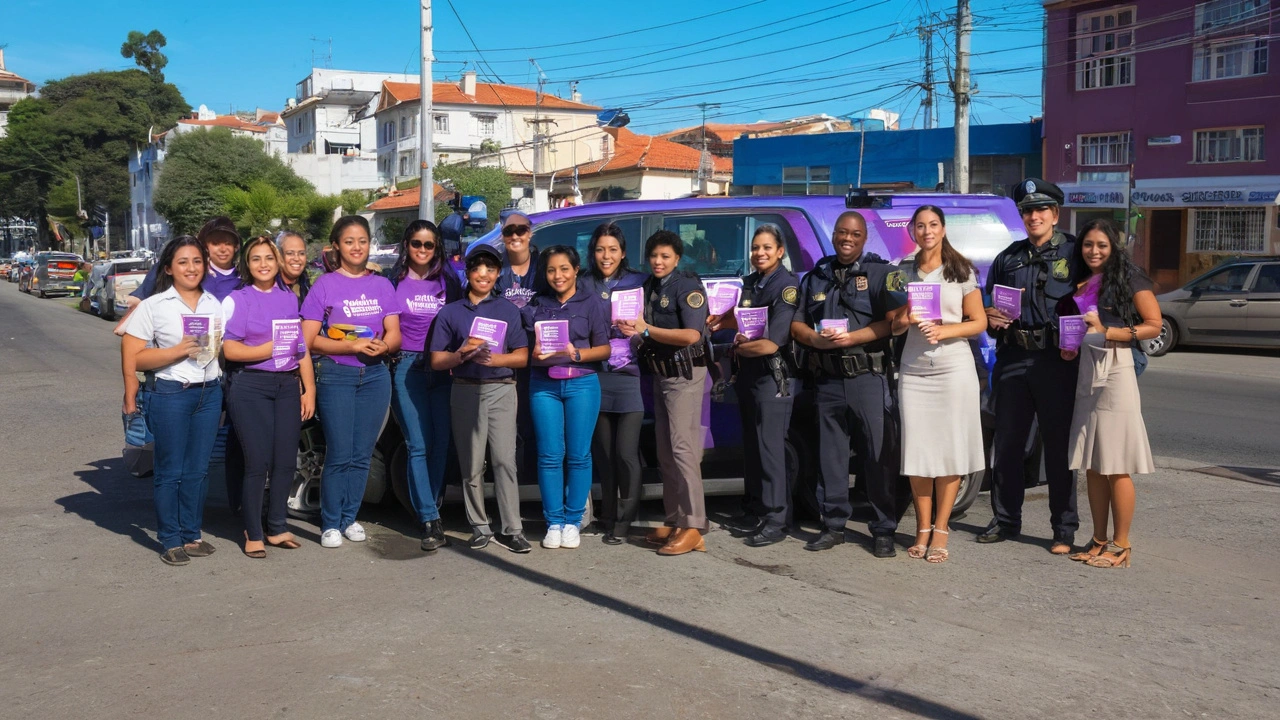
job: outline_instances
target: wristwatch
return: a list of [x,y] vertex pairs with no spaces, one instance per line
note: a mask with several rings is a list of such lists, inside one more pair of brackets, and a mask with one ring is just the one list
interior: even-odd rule
[[573,353],[572,357],[574,362],[581,362],[581,354],[579,348],[573,348]]
[[646,325],[646,328],[642,331],[641,336],[644,339],[648,339],[650,336],[650,332],[648,327]]

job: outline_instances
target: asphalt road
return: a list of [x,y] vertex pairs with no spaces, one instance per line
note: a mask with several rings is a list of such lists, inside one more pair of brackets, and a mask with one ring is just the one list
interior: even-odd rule
[[[4,430],[0,543],[0,718],[228,717],[835,718],[1273,717],[1280,690],[1274,603],[1280,572],[1270,533],[1280,506],[1280,451],[1274,421],[1280,408],[1280,358],[1268,354],[1179,352],[1153,361],[1141,384],[1159,472],[1140,478],[1133,569],[1106,572],[1050,556],[1044,489],[1030,492],[1023,541],[978,547],[971,537],[989,518],[985,497],[954,527],[951,562],[938,567],[905,558],[874,560],[859,541],[816,555],[799,547],[811,528],[784,544],[752,551],[722,531],[708,535],[708,553],[662,559],[637,544],[612,549],[588,537],[578,551],[472,552],[455,545],[432,556],[422,554],[402,512],[367,508],[369,543],[322,551],[314,525],[295,523],[305,547],[252,562],[237,551],[238,529],[215,490],[210,495],[205,534],[220,551],[177,569],[158,562],[149,484],[122,471],[118,345],[107,323],[71,310],[66,301],[28,298],[0,281],[0,423]],[[458,508],[447,512],[454,538],[464,537]],[[851,526],[850,540],[865,541],[864,527]]]

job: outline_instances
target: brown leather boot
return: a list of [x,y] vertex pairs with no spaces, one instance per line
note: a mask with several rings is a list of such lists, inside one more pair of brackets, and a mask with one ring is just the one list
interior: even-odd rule
[[675,533],[677,529],[672,527],[664,526],[653,529],[644,536],[647,543],[660,546],[665,545],[668,541]]
[[705,543],[699,530],[690,528],[680,528],[664,546],[657,551],[659,555],[671,556],[684,554],[694,551],[705,552]]

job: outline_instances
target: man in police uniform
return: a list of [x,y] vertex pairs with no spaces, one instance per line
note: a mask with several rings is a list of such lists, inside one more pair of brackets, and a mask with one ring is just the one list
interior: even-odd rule
[[[855,438],[859,468],[875,517],[870,524],[876,558],[895,556],[893,537],[898,519],[894,492],[899,466],[894,405],[888,380],[892,367],[890,344],[891,329],[886,314],[900,305],[906,279],[901,271],[863,256],[868,231],[864,217],[854,210],[840,215],[833,234],[835,254],[821,259],[800,285],[799,304],[791,326],[792,337],[808,350],[805,368],[813,379],[818,420],[821,476],[817,491],[825,528],[819,537],[805,546],[810,551],[826,550],[845,542],[844,530],[850,516],[848,456],[851,433]],[[822,328],[823,322],[847,323],[847,329]]]
[[1075,291],[1075,237],[1055,229],[1064,195],[1056,185],[1037,178],[1029,178],[1016,187],[1013,194],[1029,237],[1012,244],[994,259],[984,289],[989,299],[995,284],[1022,289],[1021,317],[1013,320],[995,308],[987,307],[989,331],[997,340],[997,358],[992,380],[995,414],[994,466],[992,500],[994,522],[976,539],[981,543],[994,543],[1017,537],[1021,530],[1024,493],[1024,456],[1033,418],[1038,420],[1043,446],[1053,538],[1051,552],[1064,555],[1070,551],[1078,525],[1075,473],[1068,469],[1068,444],[1075,394],[1078,363],[1062,360],[1059,350],[1057,302]]

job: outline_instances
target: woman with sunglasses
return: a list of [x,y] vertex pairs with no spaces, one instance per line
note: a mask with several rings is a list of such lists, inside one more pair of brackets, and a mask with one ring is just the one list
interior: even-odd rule
[[328,548],[340,548],[344,536],[353,543],[366,540],[365,530],[355,519],[362,501],[375,445],[390,402],[391,381],[386,359],[399,349],[401,337],[395,289],[385,277],[367,271],[371,235],[367,221],[361,216],[345,216],[336,221],[330,234],[330,245],[340,265],[336,269],[319,277],[301,307],[302,333],[315,360],[317,409],[327,445],[321,483],[321,546]]
[[[502,255],[502,265],[494,290],[519,308],[523,309],[536,294],[546,289],[546,279],[538,275],[539,252],[532,244],[533,227],[530,218],[516,211],[503,220],[502,237],[504,248]],[[536,439],[529,402],[521,402],[517,414],[517,434],[520,440],[517,452],[517,460],[520,476],[528,480],[538,477]],[[517,396],[528,399],[530,393],[530,369],[526,366],[516,372]]]
[[[254,559],[266,558],[266,546],[293,550],[301,546],[287,529],[287,499],[294,476],[301,425],[315,413],[315,382],[309,354],[302,338],[298,297],[281,286],[281,269],[285,263],[271,237],[261,236],[248,241],[239,260],[239,270],[244,286],[234,292],[222,303],[228,312],[223,351],[232,379],[228,384],[228,410],[237,431],[244,457],[244,475],[241,498],[241,513],[245,536],[244,555]],[[266,535],[263,531],[263,494],[270,477]]]
[[[604,529],[603,543],[610,545],[622,545],[638,513],[641,490],[641,474],[639,442],[644,410],[641,393],[639,365],[625,336],[615,327],[610,326],[610,356],[598,375],[600,387],[600,408],[591,449],[594,476],[601,486],[600,523]],[[600,298],[610,319],[614,292],[641,288],[648,276],[629,267],[624,233],[618,225],[608,221],[595,228],[587,249],[587,271],[578,278],[583,292]]]
[[431,370],[426,342],[434,321],[443,306],[462,297],[462,285],[449,264],[441,246],[439,231],[432,221],[418,219],[407,225],[399,246],[399,254],[391,274],[400,313],[401,351],[393,372],[392,408],[405,439],[409,493],[421,527],[421,550],[433,551],[447,544],[437,504],[443,488],[445,467],[450,439],[450,400],[452,381],[448,372]]

